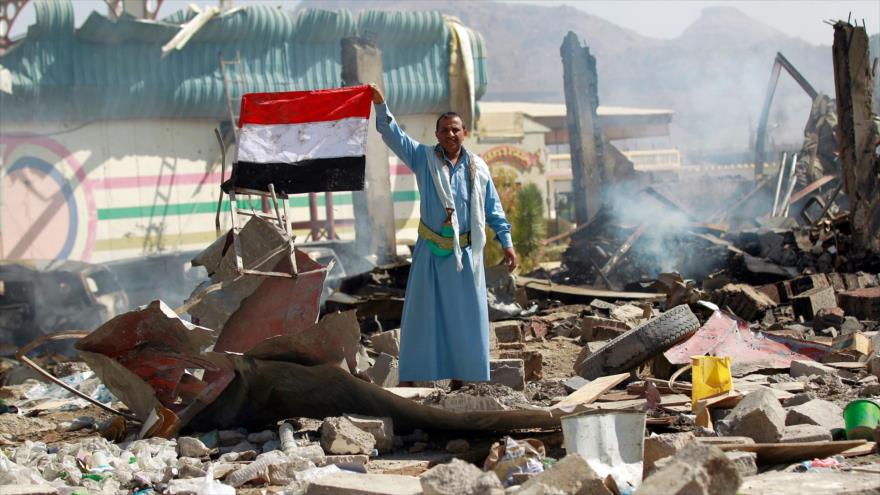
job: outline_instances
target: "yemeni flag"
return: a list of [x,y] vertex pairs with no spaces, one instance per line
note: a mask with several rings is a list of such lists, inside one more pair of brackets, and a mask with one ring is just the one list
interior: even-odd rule
[[239,121],[239,142],[233,176],[224,186],[227,191],[231,187],[267,191],[269,183],[273,184],[277,192],[292,194],[309,192],[362,190],[364,185],[366,140],[373,93],[369,86],[354,86],[335,89],[271,93],[252,93],[243,95]]

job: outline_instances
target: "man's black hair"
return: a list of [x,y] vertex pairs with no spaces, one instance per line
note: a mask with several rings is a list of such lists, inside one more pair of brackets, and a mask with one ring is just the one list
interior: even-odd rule
[[439,123],[443,120],[447,118],[451,118],[456,117],[463,121],[463,120],[459,114],[455,112],[451,111],[443,113],[439,116],[436,122],[435,127],[435,131],[439,131]]

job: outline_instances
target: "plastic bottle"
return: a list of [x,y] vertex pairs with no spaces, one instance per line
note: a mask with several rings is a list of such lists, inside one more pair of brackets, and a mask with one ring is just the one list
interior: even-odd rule
[[233,487],[224,484],[214,479],[214,473],[213,464],[209,464],[207,470],[203,483],[199,489],[196,495],[235,495],[236,491]]

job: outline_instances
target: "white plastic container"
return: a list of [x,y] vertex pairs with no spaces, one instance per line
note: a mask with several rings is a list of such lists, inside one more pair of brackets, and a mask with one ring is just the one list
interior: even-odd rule
[[576,453],[584,457],[592,468],[603,478],[611,474],[622,492],[628,492],[638,487],[642,481],[644,444],[646,417],[645,413],[626,411],[590,411],[583,413],[567,416],[561,419],[565,447],[567,453]]

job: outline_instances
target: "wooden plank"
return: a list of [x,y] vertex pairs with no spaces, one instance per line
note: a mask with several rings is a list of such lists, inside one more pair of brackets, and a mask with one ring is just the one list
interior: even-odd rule
[[594,299],[598,299],[610,301],[623,300],[655,301],[665,300],[665,294],[641,292],[624,292],[605,290],[561,284],[555,284],[545,280],[528,277],[517,277],[516,284],[521,287],[560,299],[565,299],[569,301],[578,301],[587,304]]
[[562,410],[592,403],[599,397],[629,377],[630,373],[622,373],[620,374],[600,377],[585,385],[569,395],[561,401],[553,406],[551,409]]
[[[611,410],[620,410],[637,408],[641,408],[647,404],[647,401],[644,397],[639,399],[627,400],[608,402],[595,402],[589,406],[590,409]],[[661,396],[661,401],[660,406],[664,408],[674,409],[680,406],[688,405],[685,410],[690,410],[691,398],[680,394],[672,394]]]
[[877,442],[869,442],[865,443],[865,444],[848,449],[840,454],[845,457],[852,457],[868,455],[877,452]]
[[758,462],[762,464],[781,464],[797,462],[808,459],[823,458],[839,454],[851,449],[862,446],[868,442],[864,440],[852,440],[848,441],[826,441],[820,442],[757,444],[726,444],[716,445],[723,451],[743,451],[756,453]]

